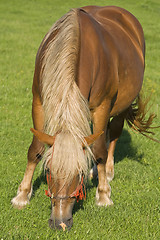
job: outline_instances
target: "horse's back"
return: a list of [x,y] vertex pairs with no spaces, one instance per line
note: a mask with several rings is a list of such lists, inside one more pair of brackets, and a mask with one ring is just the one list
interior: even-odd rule
[[[141,47],[143,49],[144,49],[143,32],[141,25],[134,15],[131,14],[131,13],[124,9],[119,7],[111,6],[100,7],[94,6],[88,6],[81,8],[85,11],[98,21],[105,29],[110,31],[111,30],[110,25],[111,27],[111,22],[115,25],[117,25],[130,36],[133,40],[137,41]],[[113,28],[113,32],[114,34],[114,30]]]
[[[117,114],[129,106],[136,97],[140,91],[143,79],[144,65],[144,39],[142,27],[136,18],[129,12],[121,8],[112,6],[106,7],[88,6],[80,9],[79,19],[80,23],[81,39],[79,74],[78,84],[83,94],[87,94],[89,91],[90,103],[91,108],[94,108],[101,103],[104,97],[109,97],[113,101],[112,106],[113,104],[112,114]],[[87,67],[84,63],[88,61]]]

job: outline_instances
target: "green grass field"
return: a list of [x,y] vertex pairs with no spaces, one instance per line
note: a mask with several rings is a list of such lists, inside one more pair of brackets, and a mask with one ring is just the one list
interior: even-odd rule
[[[160,5],[159,0],[117,0],[113,1],[101,0],[97,1],[93,0],[79,1],[71,0],[63,2],[59,0],[0,0],[0,139],[1,143],[0,160],[0,239],[14,240],[55,239],[82,240],[80,239],[121,240],[149,240],[160,239],[160,228],[159,224],[160,216],[160,145],[125,128],[121,137],[117,145],[115,157],[115,179],[111,182],[113,206],[109,208],[100,208],[95,205],[95,198],[96,186],[91,182],[88,183],[87,194],[87,200],[75,207],[73,218],[74,224],[72,230],[66,232],[51,230],[48,226],[48,220],[50,216],[50,200],[45,196],[44,191],[47,187],[47,183],[38,165],[34,175],[33,182],[34,192],[30,204],[26,209],[19,211],[12,208],[10,201],[15,195],[19,184],[22,180],[27,160],[26,156],[28,147],[32,139],[32,135],[29,130],[32,126],[31,113],[31,107],[32,97],[31,90],[34,67],[34,63],[37,50],[42,39],[53,23],[63,15],[71,8],[87,5],[118,5],[130,11],[138,18],[142,25],[144,30],[146,42],[146,67],[143,91],[148,97],[152,92],[151,103],[151,111],[157,114],[154,125],[160,125],[160,23],[159,19],[160,13]],[[156,138],[160,139],[160,129],[156,129]]]

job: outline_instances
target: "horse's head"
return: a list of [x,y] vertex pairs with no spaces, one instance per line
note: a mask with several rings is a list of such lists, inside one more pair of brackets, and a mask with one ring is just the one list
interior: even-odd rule
[[79,182],[79,178],[78,173],[70,183],[67,182],[62,179],[55,182],[54,181],[54,177],[53,180],[50,174],[47,176],[48,180],[48,191],[46,191],[46,195],[48,195],[51,199],[52,211],[51,216],[49,220],[49,225],[51,228],[55,228],[59,229],[63,228],[64,231],[66,229],[64,228],[70,229],[73,223],[72,214],[73,207],[76,199],[77,199],[77,202],[80,198],[82,200],[85,195],[83,192],[83,176]]
[[[52,210],[51,216],[49,220],[49,226],[52,228],[62,229],[65,230],[65,228],[70,229],[73,223],[72,214],[73,207],[75,202],[75,200],[82,200],[85,196],[85,191],[83,181],[83,175],[76,171],[72,177],[72,178],[68,179],[63,173],[62,175],[63,169],[57,171],[56,176],[50,171],[50,160],[47,164],[47,177],[48,189],[45,194],[51,198]],[[31,130],[36,137],[42,142],[49,145],[49,146],[53,146],[52,151],[53,153],[54,149],[54,145],[56,137],[57,136],[51,136],[33,129],[31,129]],[[84,138],[84,142],[88,145],[90,145],[103,133],[97,133],[99,134],[94,134],[89,136],[89,137]],[[85,147],[85,146],[82,142],[82,152]]]

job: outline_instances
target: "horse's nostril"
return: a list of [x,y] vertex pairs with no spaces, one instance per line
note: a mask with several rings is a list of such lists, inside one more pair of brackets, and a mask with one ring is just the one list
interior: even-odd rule
[[55,221],[54,221],[51,219],[49,219],[48,222],[50,228],[54,228],[55,230]]
[[67,230],[70,230],[73,224],[73,220],[72,217],[63,222],[66,224]]
[[67,226],[70,227],[73,225],[73,219],[71,218],[67,220]]

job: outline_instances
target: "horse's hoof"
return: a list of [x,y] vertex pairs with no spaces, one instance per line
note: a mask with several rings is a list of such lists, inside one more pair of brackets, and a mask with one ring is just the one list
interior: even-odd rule
[[111,200],[109,196],[106,196],[108,195],[103,193],[103,196],[100,197],[98,192],[98,188],[97,187],[96,196],[96,205],[99,206],[105,206],[105,207],[113,205],[113,201]]
[[11,202],[12,206],[17,209],[23,209],[28,203],[29,205],[29,200],[27,196],[26,195],[25,193],[25,197],[23,192],[20,192],[17,196],[12,199]]
[[102,206],[106,207],[111,206],[113,205],[113,201],[109,198],[104,200],[98,201],[100,200],[96,201],[96,205],[98,206]]
[[32,191],[32,187],[31,190],[29,194],[28,194],[24,191],[19,191],[18,189],[17,196],[14,197],[11,201],[12,206],[17,209],[22,209],[26,207],[26,205],[30,204],[29,203],[30,197],[31,199]]

